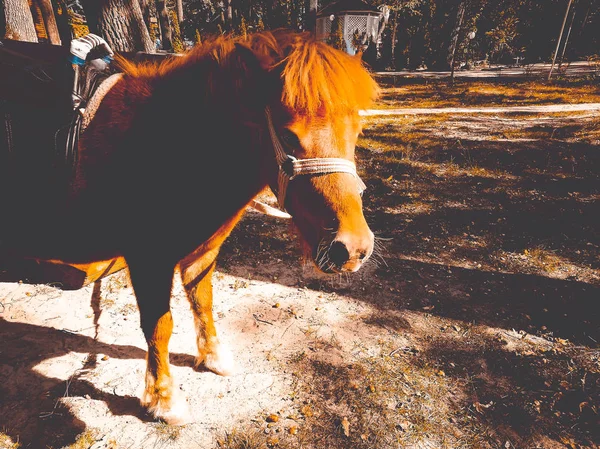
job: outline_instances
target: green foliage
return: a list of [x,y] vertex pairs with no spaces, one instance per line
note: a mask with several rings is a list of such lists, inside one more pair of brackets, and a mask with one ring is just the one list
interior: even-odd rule
[[[466,4],[463,22],[458,34],[455,62],[458,66],[465,62],[488,59],[492,62],[513,63],[516,55],[525,57],[528,62],[550,61],[556,45],[559,32],[568,0],[367,0],[374,9],[386,4],[390,11],[389,20],[382,35],[382,44],[379,49],[381,67],[416,68],[423,64],[431,69],[447,69],[449,48],[452,42],[452,30],[456,28],[458,4]],[[238,34],[243,34],[243,21],[247,32],[284,27],[299,28],[300,24],[305,23],[305,2],[286,0],[263,1],[237,0],[233,4],[234,11],[232,29]],[[600,47],[600,0],[574,1],[566,26],[571,24],[572,12],[576,11],[566,56],[568,61],[576,57],[583,59],[597,52]],[[185,0],[186,19],[181,25],[182,31],[189,40],[195,40],[196,28],[205,36],[223,33],[223,3],[216,0]],[[345,48],[338,30],[328,41],[336,48]],[[335,0],[319,0],[319,6],[321,10]],[[468,32],[477,30],[474,39],[468,39]],[[335,28],[340,23],[331,23]]]
[[198,29],[196,27],[195,39],[195,43],[198,45],[202,44],[201,34],[200,33]]
[[362,52],[364,48],[368,43],[366,35],[366,33],[360,33],[357,28],[354,32],[352,38],[352,45],[356,52]]
[[489,41],[488,47],[491,60],[495,60],[495,57],[504,52],[510,52],[515,41],[518,35],[517,29],[518,19],[515,17],[510,16],[504,18],[496,27],[485,33]]
[[237,34],[242,37],[245,38],[247,37],[247,25],[245,20],[242,16],[240,23],[238,27]]
[[328,40],[328,44],[337,49],[345,51],[346,46],[343,34],[343,29],[342,22],[340,17],[335,17],[332,23],[332,27],[330,36]]
[[185,49],[182,38],[178,19],[175,11],[170,9],[169,13],[171,21],[173,36],[172,42],[173,44],[173,51],[176,53],[184,53]]
[[148,27],[149,34],[152,41],[153,42],[155,42],[158,36],[157,31],[158,33],[158,25],[155,23],[150,23]]

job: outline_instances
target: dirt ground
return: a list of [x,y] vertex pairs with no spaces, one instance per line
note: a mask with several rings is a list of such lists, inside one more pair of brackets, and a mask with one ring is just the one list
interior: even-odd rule
[[[50,285],[0,282],[0,448],[270,448],[598,448],[600,444],[600,231],[600,121],[597,111],[472,114],[459,113],[368,116],[357,153],[359,171],[368,187],[364,195],[365,215],[377,237],[377,253],[363,270],[351,276],[329,277],[318,274],[304,262],[289,223],[250,210],[224,246],[214,280],[216,325],[222,340],[232,349],[237,368],[230,378],[192,369],[195,343],[191,313],[177,276],[171,301],[176,326],[170,347],[175,382],[187,395],[196,422],[179,428],[151,421],[137,404],[143,385],[145,345],[132,291],[124,271],[80,290],[64,291]],[[460,82],[451,89],[444,81],[405,84],[386,85],[380,107],[469,107],[600,102],[599,83]]]

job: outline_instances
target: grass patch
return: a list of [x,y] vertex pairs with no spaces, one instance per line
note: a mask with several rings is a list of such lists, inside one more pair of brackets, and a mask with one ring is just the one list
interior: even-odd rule
[[165,443],[168,442],[172,442],[177,440],[181,434],[182,428],[181,426],[172,425],[162,422],[158,422],[155,424],[153,424],[153,433],[157,436],[157,440]]
[[88,449],[94,444],[95,444],[98,439],[98,435],[97,431],[92,429],[88,429],[77,436],[76,441],[72,444],[62,449]]
[[554,104],[591,103],[600,102],[600,86],[596,83],[583,80],[575,81],[569,80],[548,82],[535,80],[530,80],[515,82],[508,82],[500,80],[472,81],[458,80],[453,87],[444,82],[430,83],[419,83],[404,81],[406,85],[396,86],[386,83],[385,78],[381,78],[380,83],[383,88],[378,107],[382,109],[397,108],[426,108],[502,106]]
[[483,442],[477,429],[469,425],[457,426],[453,406],[453,385],[440,368],[423,363],[411,353],[394,349],[391,343],[380,343],[378,356],[370,356],[364,353],[351,363],[339,365],[311,358],[293,361],[296,365],[298,397],[309,398],[311,411],[299,433],[300,437],[310,441],[312,447],[345,448],[352,447],[358,449],[409,447],[472,448]]
[[536,247],[531,249],[524,249],[523,254],[528,262],[542,271],[550,273],[559,269],[564,262],[552,252],[541,247]]
[[217,439],[217,447],[220,449],[252,449],[291,448],[290,441],[286,441],[290,438],[283,433],[281,435],[274,433],[275,434],[265,433],[265,429],[259,429],[251,426],[235,428],[226,432]]
[[13,441],[9,436],[4,433],[4,431],[0,431],[0,449],[19,449],[21,446],[17,437],[17,441]]

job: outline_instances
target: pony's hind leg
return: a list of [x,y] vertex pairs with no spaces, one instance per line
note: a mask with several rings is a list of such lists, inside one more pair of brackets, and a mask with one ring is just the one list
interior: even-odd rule
[[138,258],[134,259],[128,258],[127,263],[129,267],[131,281],[139,307],[141,326],[148,345],[146,378],[145,383],[145,389],[141,399],[142,405],[156,418],[164,421],[169,424],[180,425],[191,422],[191,415],[185,398],[181,391],[174,388],[170,371],[168,347],[173,327],[173,322],[170,307],[170,300],[173,272],[173,268],[150,259]]
[[209,251],[197,258],[191,258],[180,263],[182,281],[185,288],[192,312],[193,312],[197,336],[198,356],[196,362],[196,366],[202,365],[207,369],[221,375],[231,375],[234,369],[233,358],[229,349],[222,344],[217,337],[212,312],[213,293],[212,288],[212,276],[215,266],[215,261],[218,250]]

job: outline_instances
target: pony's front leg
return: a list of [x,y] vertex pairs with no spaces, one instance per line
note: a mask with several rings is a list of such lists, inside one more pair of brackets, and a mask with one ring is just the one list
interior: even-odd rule
[[148,345],[146,377],[145,382],[145,389],[141,399],[142,405],[156,418],[164,421],[169,424],[181,425],[191,421],[191,415],[185,398],[181,391],[174,388],[170,371],[168,345],[172,333],[173,323],[170,307],[171,288],[174,268],[149,259],[129,258],[127,262],[129,267],[131,281],[139,307],[141,326]]
[[212,307],[213,298],[212,279],[218,249],[213,249],[201,255],[195,254],[180,263],[182,281],[194,316],[197,337],[198,355],[195,366],[201,365],[217,374],[226,376],[232,374],[234,369],[233,358],[230,351],[219,340],[217,336],[213,318]]

